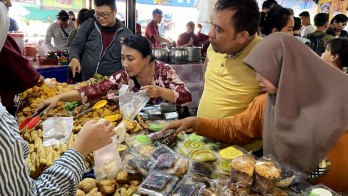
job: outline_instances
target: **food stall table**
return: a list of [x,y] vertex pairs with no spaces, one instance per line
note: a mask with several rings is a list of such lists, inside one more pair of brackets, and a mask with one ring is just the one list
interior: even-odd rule
[[203,92],[203,88],[204,82],[203,80],[204,64],[203,62],[191,62],[193,63],[179,64],[170,64],[176,72],[176,73],[185,84],[186,86],[190,91],[192,95],[192,101],[189,106],[189,108],[197,108],[201,97]]

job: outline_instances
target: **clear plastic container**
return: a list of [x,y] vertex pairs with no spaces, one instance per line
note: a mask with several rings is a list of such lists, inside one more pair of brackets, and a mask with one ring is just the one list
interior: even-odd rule
[[212,174],[213,174],[214,168],[212,164],[190,160],[189,167],[189,171],[188,173],[191,178],[195,180],[200,182],[204,182],[211,178]]
[[155,161],[152,157],[148,156],[149,157],[144,157],[144,156],[142,157],[138,157],[134,160],[135,162],[136,167],[137,169],[143,176],[147,176],[148,175],[150,171],[152,166],[154,165]]
[[184,177],[176,186],[172,193],[173,196],[201,196],[206,186],[205,184],[200,182],[196,182],[193,180],[187,177]]
[[188,156],[191,152],[191,151],[199,149],[207,149],[206,145],[203,142],[199,141],[187,140],[183,142],[180,148],[180,150],[184,155]]
[[178,180],[178,177],[165,174],[158,172],[151,172],[140,185],[138,188],[138,194],[152,195],[155,196],[167,196],[173,189],[173,188]]
[[179,155],[171,154],[161,154],[157,159],[151,169],[153,171],[159,171],[163,173],[168,174],[175,175],[180,177],[184,175],[186,173],[188,166],[188,159],[185,158]]
[[172,150],[172,149],[167,146],[163,144],[161,145],[160,145],[155,149],[153,150],[151,154],[154,159],[156,159],[162,154],[174,154],[175,156],[176,152]]
[[313,186],[306,190],[305,193],[306,195],[313,196],[337,196],[341,195],[339,194],[326,186],[322,184],[318,184],[318,185]]

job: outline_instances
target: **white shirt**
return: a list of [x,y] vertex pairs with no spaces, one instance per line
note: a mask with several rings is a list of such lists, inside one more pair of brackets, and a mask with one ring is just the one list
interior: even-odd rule
[[302,27],[301,33],[301,37],[306,37],[306,35],[314,32],[315,31],[315,27],[311,25],[306,26]]

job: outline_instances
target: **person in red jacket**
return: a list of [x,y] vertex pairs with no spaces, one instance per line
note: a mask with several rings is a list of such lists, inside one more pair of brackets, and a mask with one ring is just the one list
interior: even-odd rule
[[26,58],[22,56],[22,52],[19,47],[16,43],[14,39],[7,34],[8,30],[9,22],[10,21],[6,10],[1,10],[2,14],[0,20],[3,25],[7,27],[3,28],[0,28],[0,68],[1,69],[0,76],[0,96],[2,104],[9,110],[13,103],[15,95],[20,93],[36,85],[42,85],[45,79],[34,69]]

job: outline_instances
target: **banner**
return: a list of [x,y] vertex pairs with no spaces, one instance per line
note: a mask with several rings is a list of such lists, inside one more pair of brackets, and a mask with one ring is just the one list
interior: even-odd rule
[[347,12],[347,6],[348,0],[319,0],[318,4],[318,8],[317,13],[326,13],[330,15],[330,19],[334,17],[335,15],[340,14],[346,14]]
[[79,10],[82,8],[86,7],[85,2],[85,0],[42,0],[41,6],[43,6],[46,8],[57,8],[69,10],[73,9],[74,10]]

